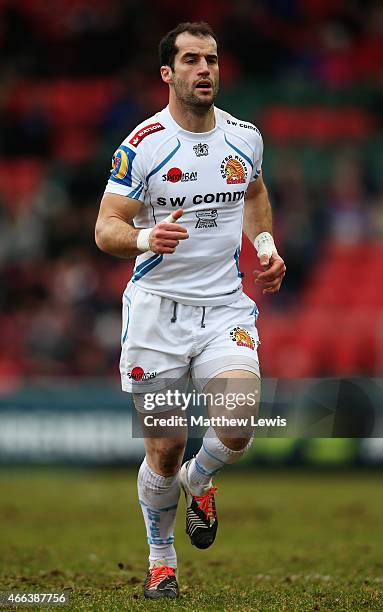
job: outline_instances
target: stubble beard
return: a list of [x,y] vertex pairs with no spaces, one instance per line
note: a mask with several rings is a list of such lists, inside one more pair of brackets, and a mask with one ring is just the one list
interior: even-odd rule
[[174,80],[174,90],[177,100],[188,110],[196,114],[201,115],[206,114],[213,105],[219,89],[218,82],[213,85],[213,91],[212,96],[207,99],[201,98],[194,94],[193,91],[188,90],[183,81],[176,78]]

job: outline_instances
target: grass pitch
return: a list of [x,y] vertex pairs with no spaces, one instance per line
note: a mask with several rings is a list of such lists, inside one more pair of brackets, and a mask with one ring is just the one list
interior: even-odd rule
[[67,591],[70,597],[70,606],[62,608],[42,607],[48,609],[115,611],[131,610],[250,611],[383,610],[383,490],[381,473],[298,473],[263,471],[245,473],[229,470],[216,479],[220,525],[216,543],[211,549],[200,551],[191,546],[184,531],[184,501],[182,495],[177,519],[176,544],[178,553],[181,596],[177,601],[162,600],[158,602],[143,600],[142,583],[146,570],[147,548],[143,522],[136,496],[135,474],[131,471],[102,471],[2,470],[0,474],[0,591],[19,590],[28,592]]

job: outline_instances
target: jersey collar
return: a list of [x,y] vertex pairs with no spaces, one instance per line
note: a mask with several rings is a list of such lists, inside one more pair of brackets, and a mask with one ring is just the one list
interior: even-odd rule
[[188,131],[182,128],[173,118],[171,114],[168,105],[164,110],[170,123],[177,129],[177,133],[182,135],[185,138],[190,140],[197,141],[206,140],[212,137],[217,133],[218,127],[218,121],[217,110],[214,106],[215,122],[215,126],[212,130],[205,132],[194,132]]

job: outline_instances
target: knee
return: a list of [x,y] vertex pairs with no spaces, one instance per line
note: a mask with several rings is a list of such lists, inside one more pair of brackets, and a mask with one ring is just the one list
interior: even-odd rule
[[236,438],[230,437],[225,440],[224,444],[230,449],[236,451],[241,451],[241,450],[245,451],[246,447],[249,445],[250,439],[248,438]]
[[233,436],[233,432],[229,431],[226,435],[225,432],[217,432],[217,435],[222,444],[231,450],[237,452],[241,451],[245,452],[250,448],[252,441],[253,437],[245,437]]
[[186,444],[186,440],[177,438],[173,439],[166,438],[162,439],[150,439],[150,441],[146,440],[146,452],[149,463],[156,473],[166,476],[174,475],[180,468]]

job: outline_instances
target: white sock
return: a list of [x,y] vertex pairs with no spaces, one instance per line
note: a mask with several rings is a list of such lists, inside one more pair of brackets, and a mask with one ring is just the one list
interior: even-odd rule
[[226,464],[232,464],[238,461],[250,447],[253,441],[252,437],[246,446],[240,450],[233,450],[224,445],[219,439],[213,427],[209,427],[204,436],[202,446],[198,453],[191,461],[188,467],[187,476],[188,483],[193,493],[197,495],[203,495],[212,485],[212,477],[218,473]]
[[167,565],[171,567],[177,567],[177,561],[176,552],[173,544],[174,538],[174,528],[180,489],[178,472],[175,476],[165,477],[155,473],[148,465],[145,457],[139,469],[137,483],[139,500],[142,510],[145,523],[150,551],[149,556],[149,565],[151,566],[159,559],[164,559]]

